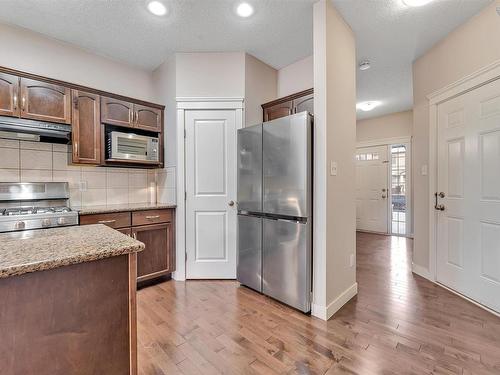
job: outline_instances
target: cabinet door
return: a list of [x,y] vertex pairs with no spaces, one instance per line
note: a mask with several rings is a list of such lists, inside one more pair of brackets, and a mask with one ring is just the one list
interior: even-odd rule
[[5,116],[12,116],[19,117],[20,112],[19,105],[19,77],[12,75],[4,73],[0,73],[0,115]]
[[71,124],[71,90],[67,87],[52,84],[25,78],[21,78],[21,117],[29,119],[53,122],[59,122],[65,124]]
[[314,114],[314,94],[310,94],[296,99],[294,99],[293,103],[294,109],[293,113],[299,113],[304,111],[308,111],[309,113]]
[[133,104],[129,102],[119,100],[107,97],[101,97],[101,121],[105,123],[118,126],[129,127],[133,127]]
[[285,117],[292,114],[293,110],[293,102],[292,100],[274,105],[270,107],[264,108],[264,121],[270,121],[278,118]]
[[137,268],[138,280],[140,281],[168,274],[174,270],[173,263],[173,242],[172,223],[165,223],[163,224],[150,225],[135,227],[132,228],[132,234],[135,239],[144,243],[146,248],[143,251],[138,253],[137,262]]
[[100,97],[97,95],[76,90],[72,90],[73,105],[72,114],[72,133],[73,163],[90,164],[100,164],[101,160],[101,138],[100,115]]
[[157,132],[161,132],[161,120],[162,122],[161,110],[154,108],[135,104],[134,107],[135,127],[140,129],[152,131]]

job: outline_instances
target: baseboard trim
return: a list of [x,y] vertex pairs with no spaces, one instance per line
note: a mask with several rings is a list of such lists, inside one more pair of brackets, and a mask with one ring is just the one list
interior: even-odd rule
[[174,271],[171,276],[173,280],[178,281],[186,281],[186,278],[178,272]]
[[436,282],[435,281],[430,272],[429,269],[414,263],[412,263],[412,272],[432,282]]
[[326,307],[314,304],[312,304],[311,309],[311,315],[323,320],[327,321],[329,319],[357,294],[358,286],[357,282],[348,288],[340,295]]

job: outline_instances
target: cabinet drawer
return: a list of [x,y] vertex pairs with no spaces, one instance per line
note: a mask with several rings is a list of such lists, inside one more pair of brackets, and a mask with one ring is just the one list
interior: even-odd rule
[[131,221],[130,212],[124,212],[122,213],[112,213],[100,214],[86,215],[80,216],[80,225],[99,224],[104,224],[112,228],[119,228],[130,227]]
[[172,222],[172,211],[168,209],[164,209],[162,210],[149,210],[132,212],[132,226],[146,225],[150,224]]

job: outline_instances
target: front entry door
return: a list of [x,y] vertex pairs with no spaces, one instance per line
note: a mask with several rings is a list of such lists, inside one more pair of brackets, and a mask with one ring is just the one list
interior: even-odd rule
[[237,211],[235,202],[236,198],[236,110],[187,110],[185,116],[185,125],[186,135],[185,146],[186,174],[186,278],[191,279],[236,279],[236,239]]
[[500,313],[500,79],[438,105],[438,192],[436,213],[438,217],[437,232],[437,281]]
[[375,147],[365,147],[357,149],[356,158],[356,208],[357,230],[377,232],[384,233],[388,233],[388,167],[387,146],[377,146]]

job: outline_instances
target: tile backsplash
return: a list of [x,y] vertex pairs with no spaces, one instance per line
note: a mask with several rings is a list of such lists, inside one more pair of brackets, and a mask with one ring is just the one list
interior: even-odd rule
[[[70,189],[70,204],[74,206],[85,206],[111,204],[140,203],[153,203],[157,201],[157,192],[162,200],[158,199],[160,203],[175,203],[175,170],[153,170],[129,168],[115,168],[71,165],[71,153],[68,145],[0,139],[0,182],[68,182]],[[157,175],[161,175],[161,184],[157,184]]]

